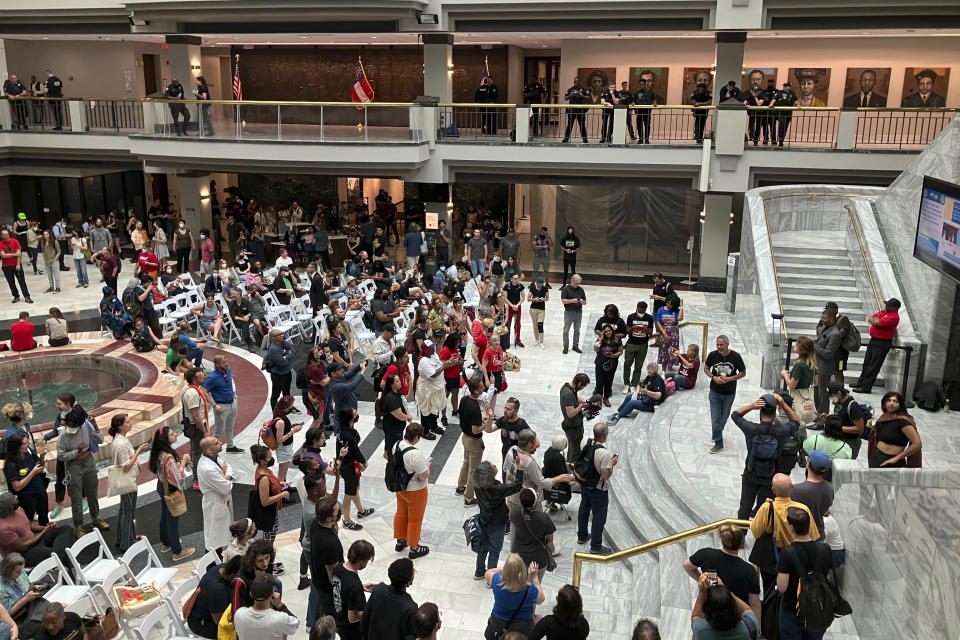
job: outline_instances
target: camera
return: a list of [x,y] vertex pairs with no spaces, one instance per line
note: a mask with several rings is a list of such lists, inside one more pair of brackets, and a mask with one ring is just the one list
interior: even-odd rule
[[601,404],[603,397],[599,394],[594,394],[586,401],[586,405],[583,410],[584,417],[588,420],[592,420],[597,417],[601,411]]

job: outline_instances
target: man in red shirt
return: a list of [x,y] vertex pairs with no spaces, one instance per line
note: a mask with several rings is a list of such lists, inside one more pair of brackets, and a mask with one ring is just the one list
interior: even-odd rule
[[18,282],[24,298],[27,303],[33,303],[26,284],[23,270],[21,266],[21,246],[16,239],[11,238],[9,230],[3,229],[0,233],[0,264],[13,296],[12,304],[20,301],[20,294],[15,283]]
[[139,255],[137,265],[137,273],[145,273],[150,276],[151,280],[156,282],[158,278],[159,261],[155,253],[149,250],[147,246],[145,245]]
[[856,384],[851,390],[857,393],[870,393],[887,355],[891,348],[900,319],[898,312],[902,302],[895,298],[891,298],[884,303],[885,307],[868,318],[870,338],[868,343],[860,376]]
[[37,344],[33,337],[35,326],[29,320],[29,314],[26,311],[20,312],[18,321],[10,325],[11,339],[11,349],[14,351],[23,351],[30,350],[37,347]]
[[93,259],[97,262],[105,283],[115,291],[118,291],[117,280],[120,268],[120,264],[119,260],[109,247],[102,249],[93,255]]

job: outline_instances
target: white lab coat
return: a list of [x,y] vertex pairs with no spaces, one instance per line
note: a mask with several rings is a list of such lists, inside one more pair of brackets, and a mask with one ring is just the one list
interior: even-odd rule
[[229,525],[234,521],[232,499],[232,490],[233,482],[225,478],[225,474],[217,464],[205,456],[201,456],[197,463],[197,472],[198,482],[202,495],[202,501],[205,549],[211,550],[226,546],[231,542],[232,537],[229,531]]

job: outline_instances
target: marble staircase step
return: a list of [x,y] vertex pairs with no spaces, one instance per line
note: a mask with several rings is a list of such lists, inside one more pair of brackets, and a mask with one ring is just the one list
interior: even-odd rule
[[824,264],[816,261],[804,262],[798,257],[789,256],[777,261],[777,273],[783,270],[787,271],[813,274],[826,273],[833,273],[839,268],[845,268],[850,269],[849,260],[842,264]]
[[806,272],[791,269],[785,270],[780,269],[778,264],[778,275],[781,286],[786,282],[791,282],[800,281],[813,286],[832,287],[834,283],[848,283],[854,281],[852,269],[848,269],[838,268],[827,273],[819,274],[813,276]]
[[848,293],[844,295],[830,295],[827,298],[827,292],[820,292],[813,290],[808,290],[805,292],[785,292],[781,290],[780,299],[785,304],[818,304],[822,305],[828,300],[835,302],[842,308],[859,307],[862,303],[858,296]]
[[[791,304],[784,304],[783,310],[786,317],[810,319],[815,326],[822,313],[824,304],[797,305]],[[860,307],[855,307],[848,310],[841,310],[841,314],[845,315],[860,327],[860,325],[866,326],[866,314]]]
[[825,259],[848,259],[848,253],[846,248],[836,248],[825,246],[812,246],[803,248],[799,247],[788,247],[774,243],[774,256],[787,256],[801,258],[805,260],[818,261]]
[[810,265],[849,267],[851,262],[845,251],[839,255],[808,255],[799,253],[791,254],[784,254],[775,250],[774,254],[774,258],[777,262],[778,270],[781,261],[792,263],[798,263]]

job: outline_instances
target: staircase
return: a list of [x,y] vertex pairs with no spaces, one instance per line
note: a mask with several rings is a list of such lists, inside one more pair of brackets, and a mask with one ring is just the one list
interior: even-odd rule
[[[869,340],[869,327],[852,265],[845,247],[835,247],[835,238],[810,231],[792,231],[773,234],[773,249],[785,327],[791,339],[804,335],[815,337],[817,324],[827,301],[837,302],[841,315],[846,315],[861,333],[861,342]],[[865,347],[850,356],[844,379],[848,387],[856,382],[861,372]],[[882,387],[884,382],[881,374],[875,386]]]

